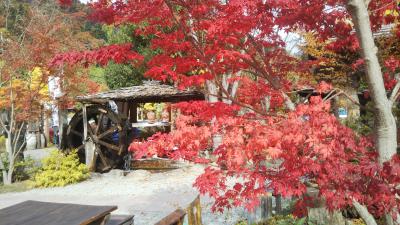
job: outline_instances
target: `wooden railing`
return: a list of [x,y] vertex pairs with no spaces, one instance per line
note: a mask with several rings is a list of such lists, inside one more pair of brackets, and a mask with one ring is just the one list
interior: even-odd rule
[[192,203],[191,202],[187,208],[188,220],[188,224],[191,225],[202,225],[201,216],[201,211],[200,196],[198,195],[195,200]]
[[184,220],[186,215],[187,215],[187,217],[188,225],[202,225],[201,211],[200,196],[197,196],[195,200],[189,204],[189,205],[186,210],[178,209],[171,213],[155,224],[156,225],[183,225]]
[[185,211],[181,209],[178,209],[176,210],[155,224],[156,225],[183,225],[183,221],[186,214],[186,212]]

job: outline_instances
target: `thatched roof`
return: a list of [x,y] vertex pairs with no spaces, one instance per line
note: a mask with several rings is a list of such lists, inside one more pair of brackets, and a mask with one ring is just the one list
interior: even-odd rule
[[79,96],[75,99],[78,101],[88,103],[104,103],[110,100],[127,102],[127,101],[140,103],[155,102],[174,102],[194,100],[204,100],[205,98],[204,94],[200,92],[196,91],[186,90],[179,90],[173,86],[161,84],[157,82],[146,82],[142,85],[123,88],[84,96]]

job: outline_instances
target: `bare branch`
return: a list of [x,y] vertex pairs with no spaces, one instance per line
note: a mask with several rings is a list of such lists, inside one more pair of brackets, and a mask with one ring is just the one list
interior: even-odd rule
[[342,91],[339,91],[333,95],[325,97],[323,100],[325,101],[329,101],[338,96],[342,94],[346,94]]
[[8,135],[9,135],[11,130],[9,129],[7,129],[7,127],[1,116],[0,117],[0,123],[1,127],[5,130]]
[[16,149],[19,137],[20,137],[22,129],[25,125],[25,121],[24,123],[23,121],[19,129],[18,130],[17,135],[15,135],[13,142],[13,149]]
[[13,160],[15,161],[15,160],[20,152],[21,152],[23,148],[26,143],[26,142],[25,138],[23,142],[21,145],[18,149],[13,156]]
[[332,98],[330,98],[332,94],[334,94],[337,90],[338,92],[338,89],[334,89],[332,90],[331,90],[323,100],[324,100],[324,101],[328,99],[328,98],[330,99]]

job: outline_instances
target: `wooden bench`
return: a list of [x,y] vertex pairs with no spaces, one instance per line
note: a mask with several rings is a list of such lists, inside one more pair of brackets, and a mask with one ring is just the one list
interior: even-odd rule
[[165,217],[154,225],[183,225],[183,221],[186,214],[186,212],[185,211],[181,209],[178,209],[173,212]]
[[111,215],[109,219],[105,225],[132,225],[134,224],[133,215]]
[[31,201],[26,201],[0,210],[0,225],[77,225],[104,225],[110,217],[110,212],[116,210],[118,206],[99,206],[87,205],[71,204],[47,202]]
[[202,225],[201,212],[200,196],[198,195],[193,202],[191,202],[185,210],[180,209],[176,209],[175,211],[168,215],[154,225],[183,225],[184,219],[187,214],[188,224],[189,225]]

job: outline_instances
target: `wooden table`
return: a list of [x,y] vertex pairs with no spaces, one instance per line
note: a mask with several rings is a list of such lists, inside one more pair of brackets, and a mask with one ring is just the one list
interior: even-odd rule
[[20,203],[0,210],[0,225],[74,225],[100,225],[105,223],[111,212],[117,209],[117,206],[97,206],[87,205],[69,204],[45,202],[33,201],[26,201],[21,203]]

